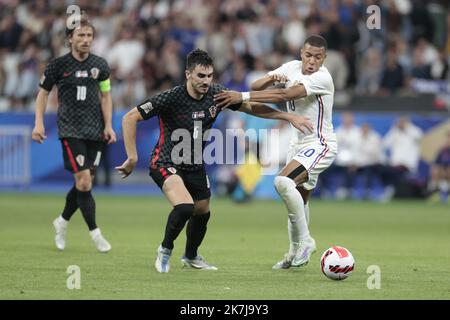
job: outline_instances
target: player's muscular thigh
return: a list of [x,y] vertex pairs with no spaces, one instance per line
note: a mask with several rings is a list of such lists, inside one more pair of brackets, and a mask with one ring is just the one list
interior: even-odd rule
[[193,203],[193,199],[187,190],[182,179],[179,175],[174,174],[167,178],[164,183],[162,189],[165,195],[169,201],[173,206],[184,203]]
[[308,179],[308,173],[302,165],[298,161],[294,160],[292,160],[283,168],[279,174],[279,176],[285,176],[291,178],[297,185],[306,182]]

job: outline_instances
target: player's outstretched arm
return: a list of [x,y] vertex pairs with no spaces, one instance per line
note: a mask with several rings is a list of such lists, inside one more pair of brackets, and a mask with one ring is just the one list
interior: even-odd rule
[[41,88],[38,93],[36,100],[35,123],[32,133],[32,139],[38,143],[42,144],[47,137],[45,134],[44,117],[45,112],[48,99],[49,91]]
[[127,158],[124,163],[120,166],[114,167],[121,175],[123,179],[131,174],[138,160],[136,145],[136,134],[137,122],[143,120],[143,119],[137,108],[134,108],[124,115],[122,122],[122,129],[124,142]]
[[115,143],[116,141],[116,135],[112,127],[112,103],[111,92],[109,91],[104,91],[106,92],[101,92],[101,106],[105,125],[104,132],[103,131],[104,138],[107,142],[108,144]]
[[288,79],[285,75],[279,74],[271,74],[273,75],[268,75],[258,79],[251,83],[250,87],[252,91],[258,91],[263,90],[270,86],[271,85],[278,83],[277,82],[281,83],[285,83],[289,80]]
[[226,108],[234,104],[238,104],[243,102],[250,101],[254,102],[277,103],[285,102],[305,97],[307,94],[306,90],[303,84],[299,84],[285,89],[271,89],[260,91],[243,92],[231,91],[223,91],[215,95],[214,98],[217,106],[222,108]]
[[309,133],[313,132],[314,128],[313,124],[308,117],[301,116],[296,114],[284,112],[274,109],[264,104],[260,103],[251,102],[247,102],[241,104],[239,111],[262,118],[269,119],[275,119],[288,121],[297,129],[303,133]]

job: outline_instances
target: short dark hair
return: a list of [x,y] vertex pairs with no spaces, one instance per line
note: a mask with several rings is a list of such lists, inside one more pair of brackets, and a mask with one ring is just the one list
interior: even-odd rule
[[[83,12],[79,17],[76,17],[74,18],[79,20],[79,26],[82,27],[88,26],[92,28],[94,37],[95,35],[95,28],[94,26],[89,19],[87,15]],[[75,27],[69,28],[66,26],[65,32],[66,38],[70,38],[76,28]]]
[[319,48],[324,47],[325,51],[327,50],[327,42],[325,38],[319,35],[311,35],[304,41],[304,45],[309,44],[312,46],[317,47]]
[[213,68],[213,60],[206,51],[197,48],[189,53],[187,56],[186,61],[186,69],[192,71],[197,65],[206,66],[204,67],[212,66]]

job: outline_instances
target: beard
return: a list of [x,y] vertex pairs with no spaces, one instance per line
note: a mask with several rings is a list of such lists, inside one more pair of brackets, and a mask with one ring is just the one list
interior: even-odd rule
[[199,85],[195,85],[194,88],[196,91],[200,92],[204,93],[203,92],[208,90],[209,86],[210,85],[197,84]]

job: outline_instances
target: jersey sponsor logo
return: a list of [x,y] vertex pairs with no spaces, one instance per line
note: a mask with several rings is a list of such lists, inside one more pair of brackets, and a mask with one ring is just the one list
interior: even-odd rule
[[76,160],[80,167],[81,165],[81,168],[84,164],[85,159],[84,155],[78,155],[76,158]]
[[80,71],[76,71],[75,76],[78,78],[87,78],[89,76],[87,71],[85,70],[78,70]]
[[95,68],[93,68],[89,71],[91,72],[91,76],[93,79],[97,79],[99,75],[99,71],[100,73],[99,69],[94,67]]
[[173,167],[170,167],[166,169],[173,174],[174,174],[178,171]]
[[153,111],[153,107],[152,102],[148,102],[146,103],[145,103],[140,106],[139,107],[146,113],[144,114],[148,114],[152,109]]
[[192,113],[192,119],[200,119],[205,117],[205,112],[203,111],[199,111],[197,112],[198,111]]
[[214,105],[210,107],[209,110],[210,114],[212,118],[215,118],[217,114],[217,106],[214,106]]

